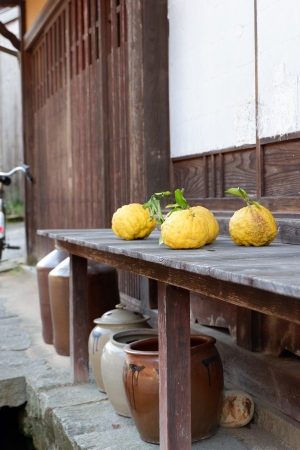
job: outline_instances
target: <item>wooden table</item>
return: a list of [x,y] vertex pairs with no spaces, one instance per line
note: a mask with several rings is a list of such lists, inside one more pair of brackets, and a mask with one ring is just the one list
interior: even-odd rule
[[87,343],[88,339],[87,318],[87,258],[100,262],[163,282],[165,287],[158,305],[158,324],[160,348],[160,449],[165,450],[187,450],[191,448],[190,418],[190,314],[189,291],[190,290],[253,310],[276,316],[300,324],[300,246],[274,243],[267,247],[241,247],[234,244],[230,238],[220,237],[212,244],[196,250],[174,250],[158,244],[159,232],[155,231],[145,240],[125,241],[116,237],[111,230],[38,230],[38,234],[56,240],[57,247],[69,252],[71,268],[70,283],[70,332],[71,354],[71,375],[74,382],[86,381],[88,377],[88,356]]

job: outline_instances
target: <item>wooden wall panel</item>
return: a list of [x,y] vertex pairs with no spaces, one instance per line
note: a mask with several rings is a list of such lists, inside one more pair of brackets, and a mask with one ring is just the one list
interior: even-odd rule
[[[233,211],[245,205],[243,201],[229,194],[225,194],[225,190],[231,187],[240,187],[246,190],[252,199],[257,199],[274,213],[275,217],[282,218],[282,214],[286,214],[287,219],[293,213],[291,225],[292,229],[288,233],[291,239],[286,236],[284,242],[293,244],[298,242],[300,211],[299,175],[300,171],[300,139],[292,136],[284,141],[266,142],[256,148],[244,148],[226,149],[192,157],[180,158],[172,160],[173,176],[173,188],[184,188],[186,197],[191,206],[200,204],[222,215],[224,211]],[[257,156],[260,160],[260,165],[256,164]]]
[[264,174],[264,190],[263,195],[267,197],[300,196],[299,180],[300,174],[300,139],[284,142],[279,142],[263,146]]
[[188,198],[200,198],[205,196],[205,162],[204,158],[195,158],[190,160],[175,161],[173,162],[174,178],[174,188],[185,188],[185,196]]
[[[224,190],[225,190],[231,187],[240,187],[246,190],[249,195],[256,193],[256,158],[255,149],[246,150],[224,153]],[[224,195],[228,196],[230,194],[222,194]]]
[[[34,100],[33,120],[34,124],[34,144],[32,149],[28,150],[30,163],[35,179],[33,195],[37,213],[36,221],[31,232],[31,249],[38,259],[51,249],[46,240],[36,240],[34,233],[37,228],[100,227],[107,226],[107,216],[98,212],[99,203],[103,208],[102,188],[103,180],[100,175],[103,151],[98,149],[101,144],[97,126],[101,109],[99,102],[99,64],[99,6],[97,1],[85,3],[72,0],[66,6],[49,25],[32,51],[32,61],[35,78],[32,93]],[[91,17],[91,7],[98,12]],[[36,241],[38,245],[37,251],[33,245]]]

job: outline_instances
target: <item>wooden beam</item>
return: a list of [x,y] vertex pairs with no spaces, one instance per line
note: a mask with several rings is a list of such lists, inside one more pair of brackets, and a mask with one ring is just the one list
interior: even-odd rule
[[18,0],[0,0],[0,7],[2,8],[7,7],[11,7],[20,6],[20,3],[22,3]]
[[8,48],[4,47],[0,45],[0,52],[2,52],[18,57],[18,51],[12,50]]
[[37,17],[33,24],[24,36],[24,50],[30,50],[35,42],[39,37],[43,31],[45,26],[64,2],[64,0],[48,0],[39,15]]
[[21,47],[21,42],[14,33],[10,32],[2,22],[0,20],[0,34],[2,35],[11,42],[14,47],[19,51],[20,51]]

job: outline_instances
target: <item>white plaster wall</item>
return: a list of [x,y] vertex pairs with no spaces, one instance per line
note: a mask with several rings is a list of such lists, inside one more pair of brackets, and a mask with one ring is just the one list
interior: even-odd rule
[[253,143],[255,142],[254,73],[254,11],[253,0],[169,0],[169,22],[170,26],[169,41],[170,106],[171,156],[175,157],[202,153],[206,151]]
[[300,129],[299,104],[300,100],[300,91],[298,87],[300,70],[300,0],[257,0],[258,18],[258,69],[259,91],[259,113],[258,128],[260,138],[286,134]]
[[[21,103],[21,86],[20,67],[17,57],[1,52],[0,53],[0,171],[9,171],[15,166],[23,162],[22,126]],[[19,20],[15,18],[18,17],[18,8],[8,8],[0,13],[0,19],[10,31],[14,33],[19,37]],[[6,190],[6,199],[12,201],[20,201],[22,197],[22,176],[16,174],[12,179],[12,184]],[[16,50],[9,41],[0,35],[0,45],[4,46],[13,50]]]

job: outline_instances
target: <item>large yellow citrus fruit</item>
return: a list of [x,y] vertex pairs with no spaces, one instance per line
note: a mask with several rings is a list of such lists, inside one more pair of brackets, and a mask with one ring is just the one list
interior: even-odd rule
[[125,205],[120,208],[113,214],[112,221],[112,229],[117,236],[127,240],[142,239],[148,237],[155,227],[156,223],[155,217],[153,217],[151,221],[150,218],[149,209],[144,209],[142,205],[137,203],[133,203],[128,205]]
[[177,249],[200,248],[206,244],[208,237],[208,227],[206,222],[203,217],[195,213],[190,209],[186,209],[173,212],[167,216],[164,222],[161,226],[161,232],[163,243],[172,248]]
[[208,226],[208,239],[206,243],[209,244],[215,241],[215,240],[219,234],[219,224],[213,213],[206,208],[201,206],[195,206],[197,207],[192,207],[191,210],[197,215],[199,215],[204,218]]
[[277,226],[274,218],[271,212],[266,208],[262,206],[259,207],[253,204],[242,208],[234,213],[229,222],[229,232],[232,239],[237,245],[250,246],[263,246],[268,245],[275,239],[277,232]]

